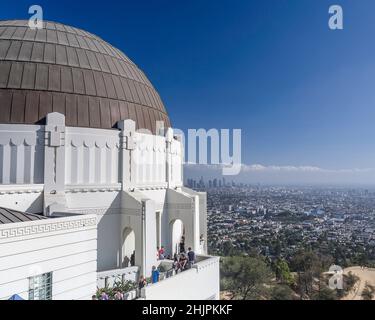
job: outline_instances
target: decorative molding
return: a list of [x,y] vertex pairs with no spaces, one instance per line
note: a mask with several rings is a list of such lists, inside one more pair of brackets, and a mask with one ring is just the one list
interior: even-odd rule
[[83,146],[86,148],[106,148],[111,149],[115,148],[119,149],[120,143],[120,139],[119,135],[115,136],[109,136],[102,135],[104,136],[94,135],[92,136],[74,133],[68,133],[66,136],[67,144],[68,146],[77,148]]
[[59,125],[46,125],[45,128],[44,134],[44,138],[45,146],[53,147],[57,147],[64,146],[65,144],[65,126]]
[[43,191],[43,185],[16,185],[12,184],[14,185],[0,185],[0,195],[9,194],[16,194],[33,193],[37,193],[41,194]]
[[140,215],[141,213],[141,208],[116,208],[106,207],[103,207],[99,208],[91,208],[71,209],[67,210],[72,213],[85,214],[106,215],[120,215],[125,213],[127,215]]
[[86,227],[96,226],[96,218],[84,218],[77,220],[61,221],[57,221],[49,223],[37,224],[30,225],[17,227],[11,227],[4,229],[0,229],[0,239],[6,239],[18,237],[34,235],[44,233],[48,233],[61,231],[78,229]]
[[31,146],[42,145],[43,138],[39,137],[38,137],[36,132],[25,133],[23,132],[1,132],[0,130],[0,145],[3,146],[9,145],[13,147],[21,146],[22,145],[27,146]]
[[121,184],[117,184],[115,185],[67,185],[65,189],[65,193],[85,193],[106,192],[110,192],[121,191]]
[[91,208],[73,209],[68,209],[69,212],[74,213],[85,215],[86,214],[102,215],[106,213],[106,212],[112,208],[108,207],[103,207],[101,208]]
[[145,191],[160,190],[164,190],[168,189],[167,184],[164,182],[162,182],[160,186],[160,184],[154,185],[150,184],[142,186],[138,186],[136,189],[140,191]]
[[11,194],[24,194],[37,193],[41,194],[43,192],[41,191],[29,189],[24,189],[26,190],[0,190],[0,195]]

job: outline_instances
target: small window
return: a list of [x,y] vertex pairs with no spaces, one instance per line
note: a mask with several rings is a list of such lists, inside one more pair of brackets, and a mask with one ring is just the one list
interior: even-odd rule
[[29,278],[29,300],[52,300],[52,272],[48,273],[44,273],[44,274]]

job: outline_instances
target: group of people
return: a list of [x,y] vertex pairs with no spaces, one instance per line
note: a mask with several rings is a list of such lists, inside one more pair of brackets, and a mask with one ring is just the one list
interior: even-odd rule
[[[190,246],[187,252],[180,252],[179,254],[175,253],[173,257],[173,263],[171,271],[177,274],[178,273],[189,269],[193,266],[196,261],[196,256],[194,252]],[[161,248],[157,247],[157,256],[158,260],[165,260],[163,259],[171,260],[170,254],[166,256],[164,246],[159,247]],[[160,272],[156,266],[152,266],[151,283],[155,283],[159,282],[160,278]],[[147,285],[146,277],[142,276],[141,275],[138,284],[139,291]],[[167,278],[169,272],[167,270]]]
[[196,259],[195,254],[195,252],[189,246],[187,253],[183,252],[180,252],[180,254],[175,253],[173,259],[173,270],[177,273],[191,268],[194,264]]
[[[152,269],[151,277],[151,281],[152,283],[156,283],[159,281],[160,273],[156,266],[153,266]],[[140,290],[144,288],[148,283],[147,284],[147,279],[142,275],[141,275],[138,282],[138,289]]]
[[[187,252],[181,250],[180,253],[175,253],[173,257],[173,265],[171,270],[171,274],[175,273],[176,274],[191,268],[195,264],[196,260],[196,256],[194,252],[190,246]],[[91,297],[94,300],[126,300],[125,294],[119,290],[111,297],[104,291],[98,296],[95,295]],[[155,283],[159,282],[160,278],[160,272],[156,266],[152,266],[151,283]],[[163,246],[157,248],[157,254],[158,260],[162,260],[166,259],[171,260],[170,255],[166,255],[165,250]],[[147,284],[147,279],[142,275],[141,275],[138,282],[138,289],[139,291],[144,288]],[[135,253],[133,252],[132,258],[130,260],[134,260]],[[183,249],[180,245],[180,249]]]
[[125,256],[123,261],[122,263],[122,267],[125,268],[129,267],[130,266],[135,266],[135,250],[131,253],[130,260],[128,256]]
[[164,250],[164,246],[159,247],[161,248],[157,247],[157,260],[159,260],[170,259],[170,255],[166,255],[165,248]]
[[[173,257],[173,269],[176,273],[180,271],[183,271],[191,267],[195,262],[195,255],[194,251],[192,251],[191,247],[188,248],[188,252],[186,254],[185,249],[184,239],[182,239],[179,246],[179,254],[175,253]],[[161,248],[157,247],[157,260],[165,260],[163,259],[171,260],[171,256],[166,254],[164,247],[164,246],[159,247]],[[158,270],[154,266],[153,269]]]

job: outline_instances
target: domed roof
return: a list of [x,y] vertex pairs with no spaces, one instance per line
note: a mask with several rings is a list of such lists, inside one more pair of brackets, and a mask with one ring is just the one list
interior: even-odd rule
[[45,22],[43,29],[31,30],[26,20],[12,20],[10,21],[0,21],[0,123],[25,124],[43,123],[46,115],[51,112],[59,112],[65,114],[67,126],[102,128],[108,129],[113,127],[117,121],[124,119],[133,119],[137,124],[137,128],[146,128],[155,133],[156,121],[164,121],[166,126],[170,126],[168,115],[158,94],[143,72],[122,52],[93,34],[76,28],[53,22]]

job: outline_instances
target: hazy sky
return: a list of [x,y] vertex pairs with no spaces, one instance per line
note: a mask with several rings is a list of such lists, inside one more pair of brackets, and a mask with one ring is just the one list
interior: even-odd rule
[[[122,50],[142,68],[161,94],[174,126],[182,129],[193,128],[241,128],[243,132],[243,163],[250,165],[289,167],[318,167],[340,175],[342,169],[360,169],[375,168],[375,78],[375,0],[252,0],[237,1],[233,0],[207,1],[198,0],[76,1],[28,1],[18,0],[1,2],[0,19],[28,18],[28,6],[37,3],[43,6],[45,19],[77,26],[97,34]],[[328,27],[328,7],[333,4],[341,4],[344,11],[344,31],[331,31]]]

